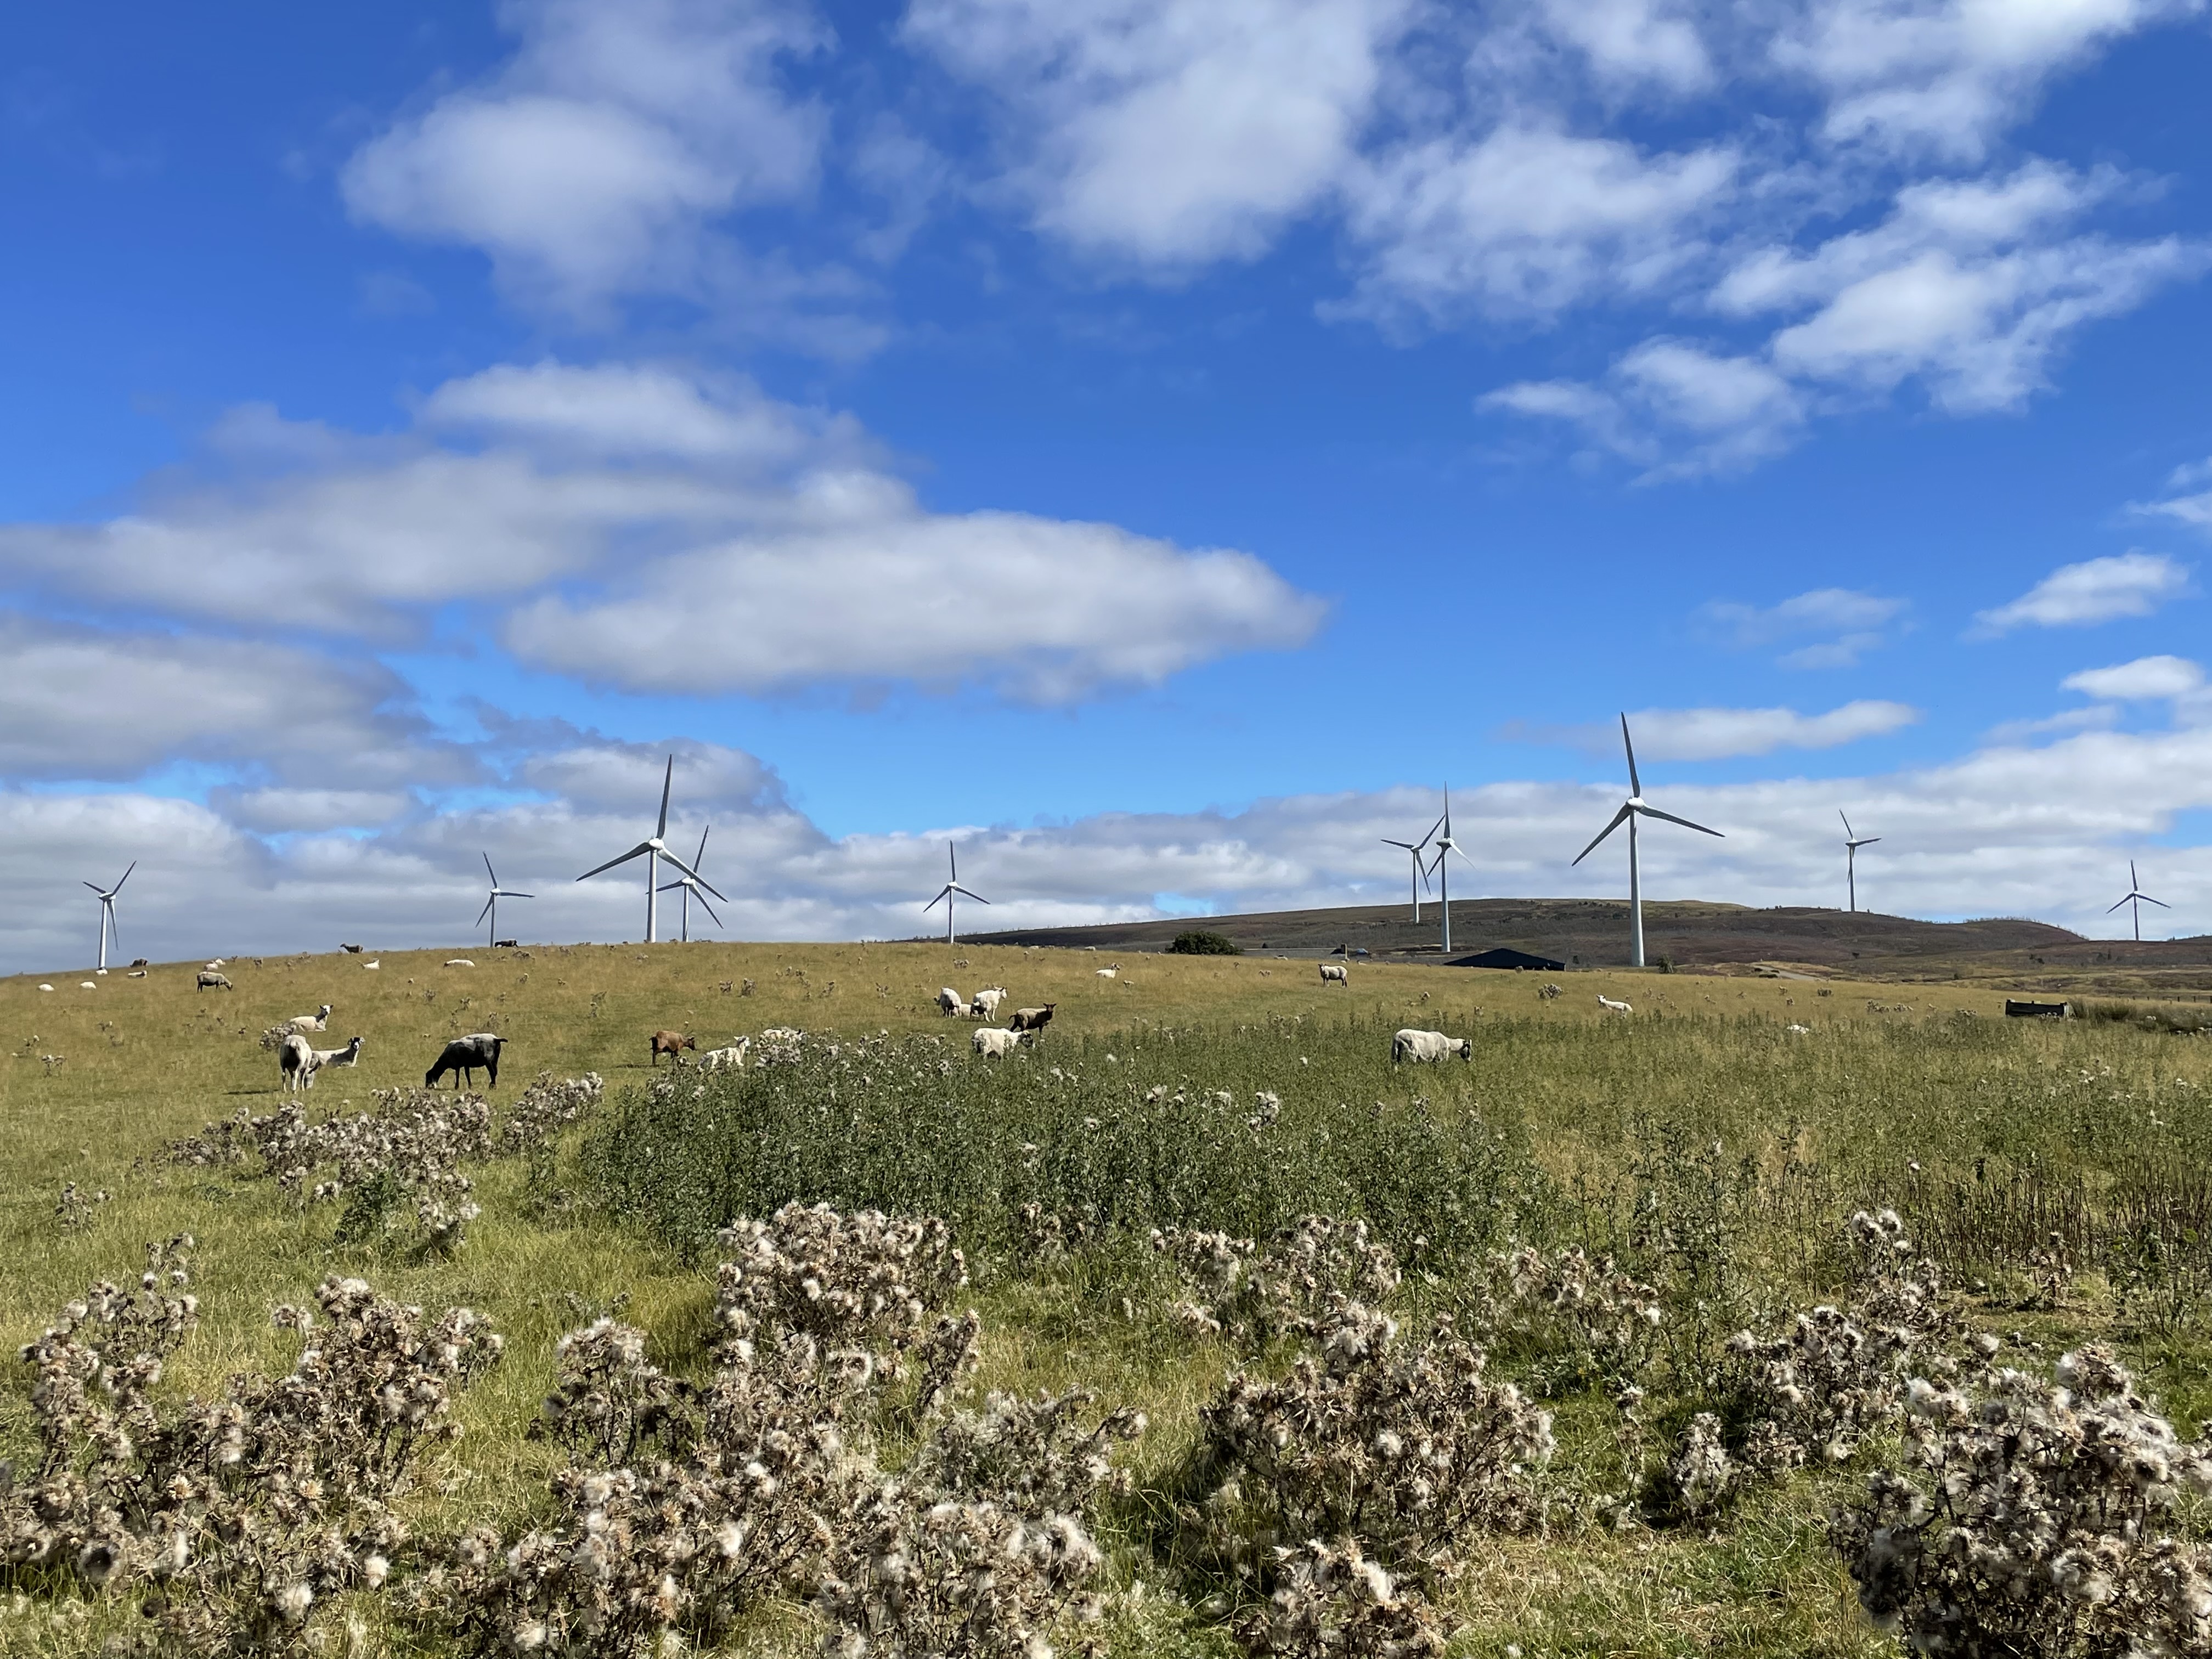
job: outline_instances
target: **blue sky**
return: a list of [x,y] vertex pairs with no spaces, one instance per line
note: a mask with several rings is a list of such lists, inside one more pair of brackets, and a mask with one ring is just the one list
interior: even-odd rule
[[1374,837],[1420,832],[1449,781],[1475,865],[1455,891],[1614,892],[1613,864],[1564,867],[1619,793],[1607,722],[1632,710],[1654,797],[1731,831],[1727,842],[1646,845],[1656,896],[1834,902],[1838,805],[1885,843],[1861,872],[1870,903],[1918,915],[2027,913],[2098,931],[2134,856],[2176,932],[2212,930],[2212,703],[2199,666],[2212,493],[2211,29],[2203,6],[2142,0],[1796,0],[1753,11],[1650,0],[1535,0],[1478,11],[1398,0],[917,0],[890,5],[538,3],[9,20],[0,27],[0,188],[8,217],[0,503],[9,966],[46,967],[84,953],[92,921],[78,878],[143,859],[125,914],[132,954],[285,948],[377,927],[392,945],[465,938],[483,850],[541,898],[520,927],[556,939],[635,933],[636,885],[571,878],[634,838],[672,748],[685,835],[711,821],[732,933],[783,938],[903,935],[951,834],[1006,923],[1393,896],[1398,858]]

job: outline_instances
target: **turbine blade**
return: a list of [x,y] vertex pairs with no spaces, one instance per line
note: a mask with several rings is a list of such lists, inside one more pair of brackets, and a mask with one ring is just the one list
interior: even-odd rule
[[981,896],[961,885],[955,884],[951,886],[951,890],[987,904],[992,902]]
[[2130,903],[2136,896],[2131,894],[2108,908],[2106,914],[2110,915],[2124,906]]
[[1725,838],[1723,833],[1673,814],[1647,805],[1640,809],[1646,816],[1662,819],[1720,838]]
[[124,877],[118,880],[114,889],[111,890],[111,896],[119,892],[136,866],[135,859],[127,869]]
[[647,854],[653,850],[649,843],[641,842],[631,850],[596,867],[576,878],[580,881],[611,869],[631,860]]
[[1627,722],[1624,711],[1620,717],[1632,784],[1632,795],[1640,796],[1642,792]]
[[702,893],[698,896],[700,904],[705,908],[718,927],[722,926],[721,920]]
[[491,884],[495,889],[497,885],[497,878],[489,858],[488,852],[484,852],[483,855]]
[[2140,884],[2135,860],[2130,860],[2131,892],[2139,890]]
[[665,839],[666,830],[671,789],[672,786],[672,766],[673,757],[672,753],[668,758],[664,781],[664,790],[656,833],[656,839]]
[[703,852],[712,824],[702,827],[702,831],[698,848],[693,861],[695,868],[703,864]]
[[1855,833],[1849,823],[1848,817],[1839,809],[1839,817],[1844,822],[1846,831],[1847,842],[1850,841]]
[[107,891],[98,887],[96,884],[87,881],[82,884],[102,897],[103,901],[107,897]]
[[1571,867],[1576,866],[1632,815],[1632,809],[1624,804],[1606,826],[1571,864]]
[[689,877],[701,887],[727,902],[726,897],[704,880],[695,870],[689,867],[672,853],[663,850],[659,856],[675,867],[684,875]]
[[1448,814],[1441,817],[1422,839],[1419,847],[1425,848],[1428,844],[1445,825],[1448,817]]
[[1412,852],[1419,850],[1416,844],[1405,842],[1390,838],[1385,837],[1380,839],[1386,844],[1395,846]]
[[958,890],[949,884],[924,906],[925,911],[934,908],[939,902],[945,901],[949,896]]
[[533,898],[535,895],[529,893],[501,889],[500,896],[512,897]]
[[664,891],[674,890],[692,884],[684,879],[663,884],[656,890]]
[[1881,837],[1871,837],[1857,842],[1854,845],[1860,846],[1876,844],[1883,838]]
[[476,922],[480,925],[490,912],[496,899],[488,898],[485,905],[480,912]]
[[1434,888],[1430,878],[1430,872],[1426,867],[1417,864],[1416,867],[1419,870],[1423,887],[1425,891],[1433,892]]
[[2148,902],[2162,908],[2172,908],[2164,902],[2157,900],[2146,894],[2138,894],[2135,896],[2144,902]]

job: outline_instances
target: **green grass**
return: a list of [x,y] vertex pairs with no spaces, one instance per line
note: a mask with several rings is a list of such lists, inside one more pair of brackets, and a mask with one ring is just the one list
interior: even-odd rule
[[[1805,1304],[1834,1281],[1833,1224],[1856,1205],[1895,1202],[1942,1257],[1975,1320],[2049,1356],[2087,1334],[2117,1340],[2191,1431],[2212,1410],[2204,1334],[2212,1279],[2212,1048],[2142,1023],[2003,1021],[2001,992],[1576,973],[1547,1001],[1538,976],[1354,965],[1351,989],[1324,989],[1312,964],[1266,957],[1128,957],[1114,981],[1090,953],[941,947],[698,945],[477,951],[471,970],[422,954],[232,961],[233,993],[193,991],[191,963],[81,991],[76,976],[0,981],[0,1336],[10,1352],[88,1282],[134,1272],[145,1240],[194,1233],[204,1317],[167,1386],[209,1390],[238,1368],[283,1366],[292,1348],[266,1316],[338,1271],[426,1306],[474,1305],[509,1338],[507,1360],[463,1400],[466,1434],[416,1524],[526,1513],[549,1454],[526,1437],[560,1333],[613,1308],[652,1334],[657,1361],[696,1371],[707,1348],[714,1224],[794,1197],[945,1213],[972,1254],[987,1337],[982,1387],[1091,1387],[1152,1415],[1137,1467],[1155,1490],[1170,1485],[1225,1356],[1173,1330],[1144,1231],[1170,1223],[1259,1233],[1310,1208],[1363,1215],[1414,1261],[1407,1307],[1451,1304],[1484,1251],[1510,1240],[1586,1243],[1707,1303],[1703,1332]],[[491,1028],[510,1037],[500,1099],[539,1071],[603,1073],[609,1103],[550,1174],[580,1201],[555,1209],[520,1159],[474,1171],[484,1213],[451,1260],[336,1242],[331,1208],[294,1209],[246,1170],[177,1168],[162,1148],[210,1121],[276,1105],[276,1066],[259,1033],[325,1000],[337,1007],[321,1045],[367,1039],[360,1071],[325,1073],[315,1108],[419,1079],[447,1036]],[[1801,1477],[1736,1509],[1715,1531],[1573,1528],[1483,1545],[1455,1593],[1467,1654],[1879,1654],[1819,1529],[1845,1477]],[[878,1045],[822,1063],[654,1094],[646,1037],[663,1025],[695,1031],[702,1048],[778,1024]],[[1004,1065],[972,1059],[966,1025],[934,1013],[937,987],[990,983],[1059,1012],[1037,1049]],[[1224,1638],[1182,1606],[1126,1525],[1115,1571],[1149,1587],[1117,1640],[1125,1652],[1228,1653]],[[106,1615],[0,1585],[0,1653],[96,1651]],[[1403,1024],[1474,1034],[1474,1063],[1393,1070],[1387,1035]],[[1030,1199],[1091,1230],[1074,1255],[1045,1263],[1026,1248],[1017,1212]],[[2079,1272],[2058,1308],[2032,1307],[2026,1256],[2057,1231]],[[1601,1414],[1563,1399],[1562,1480],[1600,1454]],[[0,1458],[27,1442],[24,1376],[0,1379]],[[763,1651],[811,1651],[803,1618],[755,1631]],[[54,1213],[68,1182],[111,1194],[76,1226]],[[1260,1090],[1282,1097],[1277,1123],[1247,1124]],[[1601,1015],[1598,992],[1637,1003],[1632,1020]]]

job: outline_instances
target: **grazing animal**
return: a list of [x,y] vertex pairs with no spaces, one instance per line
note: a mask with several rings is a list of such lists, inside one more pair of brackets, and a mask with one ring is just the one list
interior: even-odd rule
[[1346,964],[1325,963],[1319,964],[1320,977],[1325,987],[1331,984],[1343,985],[1348,989],[1348,968]]
[[210,970],[218,969],[226,965],[226,959],[221,958],[214,958],[204,965]]
[[130,965],[135,969],[141,969],[151,966],[148,958],[135,958]]
[[204,969],[197,975],[196,988],[199,990],[216,989],[229,990],[234,988],[230,981],[222,973]]
[[945,987],[940,989],[937,998],[937,1004],[942,1015],[951,1017],[957,1016],[964,1011],[967,1006],[954,988]]
[[380,960],[372,960],[362,964],[365,970],[377,970],[380,969]]
[[425,1087],[434,1087],[442,1075],[454,1073],[456,1088],[461,1087],[465,1079],[468,1086],[473,1087],[473,1070],[481,1066],[489,1072],[490,1086],[495,1088],[501,1048],[507,1039],[494,1033],[477,1033],[454,1039],[446,1044],[436,1063],[426,1073]]
[[1097,977],[1111,980],[1118,978],[1118,963],[1107,968],[1095,970]]
[[1047,1003],[1042,1006],[1017,1010],[1010,1018],[1008,1029],[1018,1031],[1039,1031],[1051,1021],[1056,1006],[1055,1003]]
[[1437,1062],[1451,1056],[1471,1061],[1472,1039],[1449,1037],[1437,1031],[1403,1029],[1395,1033],[1391,1045],[1391,1057],[1394,1064],[1405,1061]]
[[496,939],[492,942],[495,948],[519,949],[518,940],[514,939]]
[[476,965],[472,960],[465,958],[456,958],[446,960],[442,965],[447,968],[464,968],[473,969]]
[[971,1018],[980,1020],[995,1018],[998,1008],[1007,994],[1004,988],[992,987],[979,989],[972,1001],[969,1011]]
[[305,1036],[294,1033],[286,1037],[277,1051],[283,1086],[287,1092],[296,1092],[311,1087],[317,1066],[314,1050]]
[[741,1070],[745,1066],[750,1038],[740,1038],[734,1045],[699,1054],[697,1064],[701,1071],[707,1072],[725,1069]]
[[313,1050],[315,1069],[319,1070],[326,1066],[356,1066],[363,1042],[357,1035],[342,1048],[327,1051]]
[[326,1030],[327,1020],[331,1012],[331,1005],[321,1005],[317,1015],[295,1017],[284,1024],[292,1030],[302,1033],[311,1031],[321,1032]]
[[662,1030],[652,1033],[649,1059],[649,1064],[656,1064],[659,1058],[665,1054],[680,1060],[681,1051],[687,1049],[696,1050],[696,1039],[678,1031]]
[[1013,1028],[980,1027],[972,1033],[972,1048],[976,1055],[988,1057],[1003,1057],[1011,1053],[1030,1034],[1027,1030]]
[[129,970],[127,976],[134,978],[144,978],[148,976],[147,969],[138,969]]
[[343,952],[352,954],[360,954],[363,952],[365,947],[361,944],[342,943],[340,948]]
[[1609,999],[1602,994],[1597,994],[1597,1000],[1602,1009],[1625,1016],[1633,1014],[1632,1006],[1626,1001]]

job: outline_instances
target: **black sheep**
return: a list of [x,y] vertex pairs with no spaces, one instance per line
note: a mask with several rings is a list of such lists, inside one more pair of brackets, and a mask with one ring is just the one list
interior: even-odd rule
[[473,1069],[481,1066],[489,1072],[489,1087],[496,1088],[501,1051],[506,1038],[494,1034],[482,1032],[448,1041],[435,1064],[426,1073],[425,1087],[434,1087],[441,1077],[450,1072],[455,1075],[458,1089],[465,1078],[468,1086],[473,1087]]

